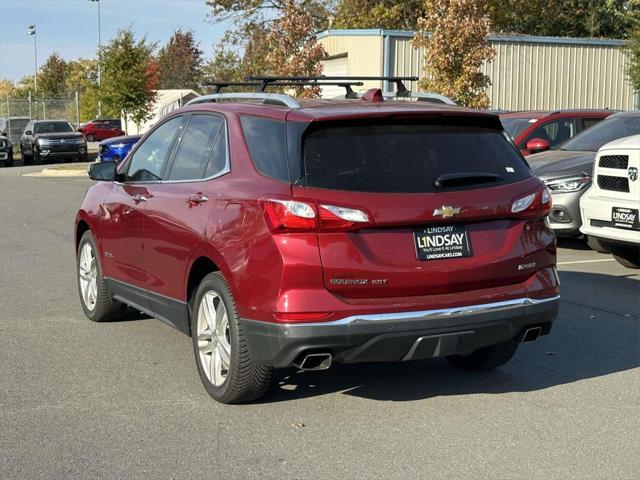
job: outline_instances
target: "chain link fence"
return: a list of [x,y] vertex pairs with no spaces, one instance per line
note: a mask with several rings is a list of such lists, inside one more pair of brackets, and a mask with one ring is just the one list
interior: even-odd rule
[[68,121],[76,126],[80,123],[80,106],[78,93],[73,98],[57,99],[37,98],[37,96],[31,96],[26,99],[15,99],[7,98],[0,100],[0,121],[4,126],[3,132],[5,130],[11,142],[18,142],[26,124],[30,120],[41,120],[62,119]]

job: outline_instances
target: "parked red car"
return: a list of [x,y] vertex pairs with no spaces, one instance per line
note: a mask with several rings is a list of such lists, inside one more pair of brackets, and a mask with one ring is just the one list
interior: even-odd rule
[[541,152],[558,146],[582,131],[594,125],[615,112],[611,110],[586,110],[528,111],[524,111],[501,114],[500,118],[506,132],[511,136],[523,155],[528,155]]
[[544,220],[551,206],[549,193],[504,134],[498,116],[473,110],[419,102],[383,101],[380,90],[355,100],[299,100],[276,94],[220,94],[201,97],[165,117],[144,136],[120,166],[107,161],[91,165],[90,177],[99,181],[89,189],[76,218],[75,231],[79,291],[84,312],[94,322],[117,318],[129,304],[191,335],[198,372],[208,393],[221,403],[255,400],[267,391],[272,368],[293,366],[303,369],[326,369],[334,362],[404,361],[444,356],[455,366],[473,371],[499,367],[513,356],[519,343],[548,333],[558,310],[559,294],[555,237]]
[[114,137],[125,135],[125,132],[119,128],[106,122],[101,122],[95,121],[89,123],[81,128],[78,129],[85,137],[88,142],[99,141]]

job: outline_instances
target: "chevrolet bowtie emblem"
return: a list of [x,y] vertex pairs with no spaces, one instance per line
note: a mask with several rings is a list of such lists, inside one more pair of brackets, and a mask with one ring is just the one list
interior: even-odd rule
[[440,209],[436,209],[433,211],[433,215],[436,216],[441,216],[444,218],[451,218],[455,215],[459,214],[461,212],[461,208],[448,206],[442,206],[442,208]]

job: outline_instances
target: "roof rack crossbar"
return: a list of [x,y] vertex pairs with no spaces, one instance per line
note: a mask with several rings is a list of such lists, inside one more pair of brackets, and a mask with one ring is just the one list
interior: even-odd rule
[[397,84],[396,85],[398,96],[405,96],[408,91],[403,81],[418,81],[418,76],[293,76],[289,77],[267,76],[250,76],[245,78],[248,81],[259,81],[263,83],[271,83],[281,81],[350,81],[386,81]]
[[224,88],[238,86],[251,86],[255,87],[261,84],[258,82],[243,82],[227,81],[229,82],[223,81],[212,81],[210,82],[203,82],[203,86],[211,87],[215,88],[213,93],[220,93]]
[[257,92],[249,93],[217,93],[205,95],[195,98],[188,102],[186,105],[192,105],[211,102],[228,101],[240,101],[244,100],[253,101],[261,101],[266,104],[269,104],[283,106],[291,108],[300,108],[300,104],[294,99],[288,95],[271,93]]

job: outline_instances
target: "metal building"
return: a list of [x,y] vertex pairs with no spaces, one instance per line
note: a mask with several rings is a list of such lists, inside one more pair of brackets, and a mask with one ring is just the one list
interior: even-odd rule
[[[624,110],[639,108],[640,95],[634,93],[626,76],[626,56],[622,48],[624,40],[544,37],[520,35],[493,35],[489,37],[497,56],[482,69],[492,80],[488,92],[492,108],[511,110],[583,108],[606,108]],[[422,76],[424,52],[412,47],[410,42],[414,32],[390,30],[328,30],[317,36],[329,55],[323,62],[325,75],[413,75]],[[391,86],[382,85],[378,82],[368,82],[365,88],[380,87],[391,91]],[[339,90],[325,89],[323,96],[339,94]],[[417,90],[417,85],[412,85],[412,90]]]

